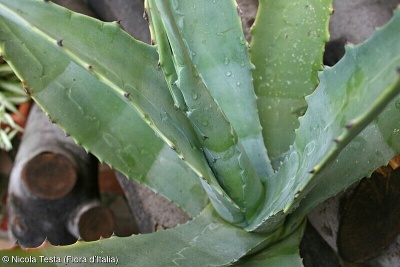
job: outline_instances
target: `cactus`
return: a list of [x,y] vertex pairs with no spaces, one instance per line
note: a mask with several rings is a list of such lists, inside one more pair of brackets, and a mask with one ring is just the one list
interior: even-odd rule
[[[307,212],[321,202],[387,163],[392,156],[400,152],[400,118],[399,107],[400,77],[399,8],[391,21],[360,46],[347,45],[345,57],[334,67],[321,70],[323,47],[328,38],[328,23],[332,0],[301,0],[289,2],[260,1],[260,7],[252,34],[253,40],[249,48],[242,34],[235,1],[214,1],[146,0],[146,8],[154,45],[147,45],[135,40],[123,31],[117,22],[107,23],[77,14],[43,0],[0,0],[0,52],[17,74],[32,97],[54,121],[79,144],[103,161],[172,201],[195,218],[186,224],[152,234],[102,240],[89,243],[78,242],[67,247],[54,247],[46,243],[38,250],[20,250],[0,251],[2,255],[18,255],[39,260],[52,256],[62,266],[71,255],[87,261],[85,266],[97,264],[89,261],[90,256],[117,256],[122,266],[224,266],[232,264],[236,266],[302,266],[298,248]],[[299,8],[306,10],[307,16],[300,12]],[[153,252],[163,255],[154,258]]]

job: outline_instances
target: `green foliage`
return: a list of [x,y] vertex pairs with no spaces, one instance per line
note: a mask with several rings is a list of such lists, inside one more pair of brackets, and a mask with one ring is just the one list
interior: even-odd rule
[[0,124],[5,126],[0,128],[0,149],[8,150],[12,149],[11,141],[16,134],[20,131],[22,131],[22,128],[16,124],[10,114],[14,113],[20,116],[22,116],[18,111],[16,105],[21,104],[28,101],[29,97],[25,93],[21,85],[10,66],[9,66],[3,61],[0,65]]
[[259,2],[258,14],[252,32],[252,42],[249,50],[252,62],[256,67],[253,73],[255,90],[258,97],[258,109],[263,128],[263,135],[264,141],[275,169],[280,168],[280,163],[295,140],[295,131],[299,126],[298,117],[304,114],[307,104],[304,97],[312,93],[318,84],[317,71],[322,70],[322,58],[325,42],[329,40],[328,28],[329,16],[332,11],[331,0],[318,0],[280,1],[264,0]]
[[[150,46],[137,41],[124,32],[117,23],[106,23],[71,12],[46,1],[36,0],[0,0],[0,52],[23,81],[35,101],[79,144],[110,165],[169,199],[196,218],[184,225],[152,234],[82,243],[60,248],[46,246],[39,250],[18,250],[0,252],[7,255],[58,256],[119,255],[121,265],[154,266],[223,266],[234,263],[238,266],[302,266],[298,248],[307,212],[314,206],[370,173],[400,151],[399,73],[400,55],[400,10],[396,11],[393,19],[369,40],[357,47],[347,46],[345,58],[332,68],[326,68],[316,76],[322,62],[323,47],[328,35],[327,28],[332,1],[301,0],[292,2],[261,1],[253,36],[250,61],[234,1],[175,1],[147,0],[146,5],[155,46]],[[268,155],[272,157],[273,170]]]
[[[260,125],[257,114],[256,97],[254,93],[251,72],[254,67],[249,60],[247,53],[247,43],[244,38],[237,12],[237,7],[230,1],[198,1],[194,3],[181,1],[177,9],[171,8],[173,18],[176,22],[181,37],[187,47],[191,60],[210,93],[221,108],[237,134],[255,168],[260,179],[273,174],[263,143]],[[187,14],[190,20],[183,18],[180,13]],[[213,17],[213,22],[203,19],[205,17]],[[150,16],[150,24],[153,18],[158,16]],[[210,8],[204,8],[204,6],[211,4]],[[221,54],[221,47],[225,48]]]
[[[88,243],[80,242],[73,245],[60,248],[49,245],[44,245],[42,249],[25,251],[17,249],[10,251],[1,251],[0,254],[5,255],[32,256],[39,260],[40,256],[49,257],[59,257],[62,259],[66,256],[73,255],[77,257],[85,257],[89,255],[110,256],[119,256],[119,265],[127,266],[208,266],[212,264],[219,266],[227,265],[234,262],[247,253],[261,244],[272,244],[279,238],[280,232],[270,235],[262,235],[255,233],[248,233],[242,229],[233,226],[222,219],[217,215],[212,207],[208,206],[199,216],[186,224],[178,226],[174,228],[145,235],[139,235],[132,238],[120,238],[112,237],[108,239]],[[84,266],[95,266],[99,264],[86,262]],[[123,255],[120,254],[123,247],[126,251]],[[148,255],[148,257],[142,257],[138,255]],[[160,257],[155,257],[155,255],[160,255]],[[55,264],[49,266],[59,266]]]
[[[184,23],[173,17],[174,11],[179,14],[186,11],[183,2],[172,7],[168,2],[156,1],[155,6],[150,11],[154,15],[159,13],[164,25],[166,34],[170,42],[175,67],[178,77],[176,84],[182,93],[187,109],[186,114],[196,132],[206,158],[220,185],[232,199],[241,211],[228,214],[220,214],[227,220],[232,222],[242,224],[244,220],[253,215],[262,199],[264,190],[260,180],[244,149],[242,144],[222,107],[217,104],[219,100],[212,97],[211,92],[203,79],[203,74],[199,72],[192,59],[194,52],[190,51],[189,40],[184,38],[178,25]],[[227,6],[229,12],[229,7],[235,11],[233,4]],[[187,9],[192,10],[191,4]],[[208,81],[213,79],[205,79]]]
[[303,234],[305,229],[305,223],[290,235],[281,241],[275,244],[255,255],[244,257],[232,266],[241,267],[254,267],[277,266],[302,266],[302,260],[300,256],[299,245]]
[[[23,17],[2,6],[0,12],[10,14],[15,20],[2,22],[2,32],[12,33],[15,38],[9,39],[4,44],[4,57],[16,57],[10,63],[26,82],[26,86],[34,100],[45,109],[53,121],[58,123],[80,144],[99,158],[128,176],[148,185],[161,184],[154,191],[171,192],[164,195],[195,216],[205,205],[196,177],[167,146],[175,146],[175,151],[190,152],[189,157],[184,154],[186,162],[193,163],[193,168],[208,175],[207,165],[200,152],[194,153],[192,146],[196,144],[195,136],[183,114],[173,108],[166,85],[162,83],[164,79],[157,66],[157,54],[155,49],[134,40],[120,28],[118,23],[100,23],[96,20],[78,15],[71,21],[71,12],[52,4],[35,1],[24,1],[23,5],[27,10],[31,9],[30,17]],[[173,142],[168,139],[168,145],[163,143],[147,125],[156,127],[155,123],[165,125],[175,134]],[[176,188],[170,185],[179,185],[181,193],[187,192],[187,197],[175,193]],[[98,44],[96,36],[103,36],[102,42],[110,44],[106,47]],[[159,168],[159,161],[171,171],[165,176],[165,170]],[[57,10],[51,15],[47,14],[49,6]],[[139,98],[144,99],[138,107],[134,101]],[[132,60],[126,60],[126,53],[132,55]],[[142,112],[150,112],[154,118],[150,118]],[[168,134],[159,132],[165,140]],[[16,8],[21,3],[12,2]],[[170,117],[167,111],[176,114]],[[109,51],[120,51],[118,55]],[[50,23],[55,27],[45,27]],[[156,90],[148,91],[148,86]],[[151,103],[145,99],[156,101]],[[175,178],[183,180],[178,182]],[[198,198],[192,195],[197,194]],[[63,26],[68,23],[68,27]]]
[[[338,159],[341,151],[353,140],[359,144],[360,139],[353,139],[378,116],[382,110],[392,108],[396,103],[392,101],[400,91],[400,78],[397,70],[400,61],[390,53],[383,55],[377,51],[382,51],[388,46],[395,51],[400,51],[400,45],[396,38],[399,31],[396,22],[399,16],[398,11],[396,17],[384,29],[377,31],[373,37],[367,42],[358,46],[348,46],[346,50],[346,56],[333,68],[326,67],[319,76],[320,82],[318,87],[313,94],[307,97],[308,109],[305,115],[300,118],[300,127],[296,131],[296,138],[288,153],[287,157],[267,188],[273,188],[268,195],[263,210],[259,214],[260,218],[283,217],[297,208],[298,204],[319,181],[327,179],[324,173],[334,160]],[[399,125],[397,114],[392,113],[394,117],[384,116],[378,117],[380,124],[392,129],[381,130],[379,126],[375,135],[381,137],[381,142],[374,149],[392,152],[383,154],[386,161],[382,161],[382,154],[378,153],[380,158],[371,157],[378,152],[364,153],[368,143],[376,140],[368,138],[364,141],[362,146],[358,145],[360,155],[343,159],[336,168],[350,170],[355,167],[350,159],[357,161],[364,157],[368,157],[369,162],[368,167],[360,169],[363,173],[357,178],[349,178],[354,182],[364,176],[368,176],[377,168],[387,163],[398,151],[400,139],[396,138]],[[330,191],[330,196],[342,190],[335,191],[331,189],[346,188],[339,185],[323,189]],[[348,172],[348,176],[354,175],[354,171]],[[390,134],[390,138],[383,136],[386,131],[386,135]]]

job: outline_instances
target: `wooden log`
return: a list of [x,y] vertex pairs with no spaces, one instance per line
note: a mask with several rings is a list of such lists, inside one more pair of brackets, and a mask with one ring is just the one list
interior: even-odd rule
[[62,198],[68,194],[74,187],[78,177],[76,168],[64,155],[49,152],[45,152],[34,157],[26,163],[22,170],[21,177],[24,184],[31,193],[41,198],[50,200]]
[[[79,146],[56,125],[51,123],[46,115],[42,112],[38,106],[34,105],[29,116],[27,125],[15,160],[13,169],[10,176],[8,208],[10,231],[10,236],[24,247],[37,247],[47,238],[53,245],[65,245],[73,243],[77,240],[76,236],[69,232],[67,225],[72,213],[76,213],[77,207],[84,207],[86,203],[100,200],[97,180],[98,170],[98,161]],[[98,212],[94,217],[99,218]],[[97,220],[102,222],[103,218]]]
[[98,201],[93,201],[84,203],[76,207],[76,209],[72,212],[68,222],[68,228],[71,234],[73,234],[76,238],[80,238],[86,241],[93,241],[97,240],[101,238],[106,238],[110,237],[113,233],[114,229],[114,222],[113,215],[110,209],[106,208]]

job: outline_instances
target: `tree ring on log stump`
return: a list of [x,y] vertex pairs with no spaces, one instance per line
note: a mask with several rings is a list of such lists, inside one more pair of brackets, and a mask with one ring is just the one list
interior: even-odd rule
[[79,219],[78,227],[80,236],[83,240],[88,241],[95,241],[100,239],[101,237],[106,238],[110,237],[113,233],[114,229],[114,221],[112,212],[109,209],[102,206],[96,206],[89,209],[82,214]]
[[64,155],[46,152],[34,157],[26,163],[22,171],[22,180],[29,191],[36,196],[48,200],[54,200],[62,198],[68,194],[74,187],[78,178],[76,167]]

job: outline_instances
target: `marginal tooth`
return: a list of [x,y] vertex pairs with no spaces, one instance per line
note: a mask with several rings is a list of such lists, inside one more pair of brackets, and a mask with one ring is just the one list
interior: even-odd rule
[[350,120],[350,121],[346,123],[345,128],[348,129],[352,128],[354,125],[355,124],[353,120]]
[[58,39],[60,40],[56,40],[58,41],[56,42],[58,46],[62,47],[63,45],[63,39]]

